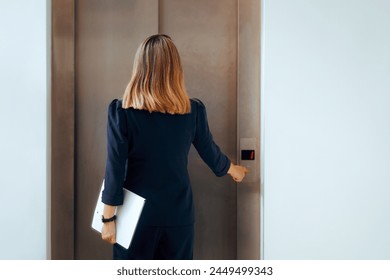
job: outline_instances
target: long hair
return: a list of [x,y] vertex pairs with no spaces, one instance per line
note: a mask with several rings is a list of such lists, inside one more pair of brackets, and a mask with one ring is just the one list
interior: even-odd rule
[[135,56],[132,75],[129,83],[124,93],[122,107],[148,110],[150,112],[157,112],[175,114],[184,114],[189,113],[191,109],[190,100],[186,91],[183,72],[179,54],[175,45],[169,36],[162,34],[158,34],[149,37],[139,46]]

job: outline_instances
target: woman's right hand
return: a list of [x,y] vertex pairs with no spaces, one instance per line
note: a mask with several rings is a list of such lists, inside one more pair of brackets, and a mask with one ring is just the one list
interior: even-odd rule
[[[115,244],[116,242],[116,225],[115,220],[111,222],[103,223],[102,232],[102,239],[110,243],[111,244]],[[103,215],[106,218],[112,217],[115,213],[116,207],[114,206],[109,205],[105,204],[104,206]]]
[[233,180],[237,182],[241,182],[247,173],[251,172],[245,167],[237,165],[234,165],[232,162],[228,171],[228,174],[231,176]]
[[111,222],[103,223],[102,232],[102,238],[105,242],[106,241],[111,244],[115,244],[116,242],[116,226],[115,221],[113,221]]

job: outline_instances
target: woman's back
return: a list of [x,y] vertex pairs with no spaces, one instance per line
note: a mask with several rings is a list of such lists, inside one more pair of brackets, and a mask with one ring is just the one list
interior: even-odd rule
[[[154,112],[150,113],[145,110],[139,110],[131,108],[123,109],[121,100],[114,100],[109,107],[108,142],[109,153],[127,155],[127,157],[122,157],[122,161],[126,161],[124,170],[118,170],[108,162],[106,168],[106,185],[122,184],[118,180],[124,180],[124,187],[138,194],[146,199],[145,207],[141,218],[141,224],[157,226],[180,226],[194,223],[194,210],[190,180],[187,169],[188,153],[192,143],[201,156],[217,176],[225,175],[230,165],[230,161],[227,156],[223,154],[214,142],[208,127],[206,111],[203,103],[198,100],[191,100],[191,112],[183,115]],[[121,197],[112,199],[113,204],[120,203]],[[105,191],[103,199],[109,200],[110,194]],[[112,143],[119,143],[112,148]],[[124,173],[121,177],[119,173]],[[120,162],[116,163],[122,166]]]

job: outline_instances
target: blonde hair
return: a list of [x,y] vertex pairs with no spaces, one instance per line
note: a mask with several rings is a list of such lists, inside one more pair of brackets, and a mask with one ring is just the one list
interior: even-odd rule
[[185,88],[184,77],[179,54],[172,40],[169,36],[162,34],[158,34],[149,37],[139,46],[135,56],[132,76],[123,96],[122,108],[127,108],[144,109],[150,112],[157,112],[175,114],[185,114],[190,112],[191,108],[190,101]]

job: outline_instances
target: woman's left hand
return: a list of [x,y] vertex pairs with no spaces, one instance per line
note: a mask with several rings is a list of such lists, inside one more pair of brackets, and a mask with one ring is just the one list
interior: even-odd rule
[[228,173],[232,178],[233,180],[237,182],[241,182],[244,178],[247,173],[249,173],[249,171],[246,167],[237,165],[234,165],[232,162],[231,165],[228,171]]

